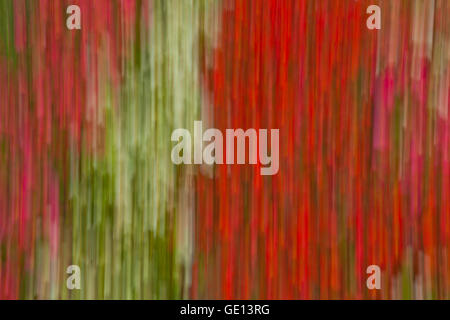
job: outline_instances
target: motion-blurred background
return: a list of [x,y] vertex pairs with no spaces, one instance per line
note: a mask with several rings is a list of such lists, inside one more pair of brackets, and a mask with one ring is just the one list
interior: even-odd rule
[[[177,298],[342,299],[450,299],[450,144],[449,140],[450,46],[450,0],[264,0],[0,0],[0,299],[173,299]],[[170,159],[172,130],[180,128],[192,129],[194,120],[202,120],[205,126],[219,128],[280,128],[280,169],[276,176],[261,176],[258,165],[174,165]],[[381,7],[381,30],[367,30],[367,6],[374,4]],[[67,7],[73,4],[81,8],[81,30],[66,29]],[[366,286],[368,265],[381,266],[381,290],[369,290]],[[81,271],[81,290],[67,290],[67,266],[78,265]]]

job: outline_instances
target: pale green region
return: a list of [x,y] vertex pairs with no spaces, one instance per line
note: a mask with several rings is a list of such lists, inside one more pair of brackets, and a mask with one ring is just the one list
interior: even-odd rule
[[[205,17],[210,8],[211,1],[196,1],[163,0],[154,2],[150,9],[150,29],[146,29],[142,20],[138,32],[131,30],[135,35],[130,43],[124,43],[127,53],[123,68],[123,80],[118,93],[109,82],[108,71],[99,66],[99,119],[105,142],[101,152],[80,154],[75,150],[68,150],[71,156],[70,189],[70,207],[72,211],[72,221],[65,222],[65,241],[72,242],[71,256],[63,258],[67,265],[75,264],[81,267],[81,290],[67,290],[65,280],[68,276],[62,269],[61,297],[76,299],[143,299],[186,298],[189,287],[193,248],[194,194],[192,178],[195,168],[173,165],[171,159],[171,149],[175,143],[171,141],[171,132],[178,127],[192,130],[194,120],[201,120],[201,94],[199,78],[199,35],[210,31],[205,29]],[[99,60],[106,59],[100,55]]]

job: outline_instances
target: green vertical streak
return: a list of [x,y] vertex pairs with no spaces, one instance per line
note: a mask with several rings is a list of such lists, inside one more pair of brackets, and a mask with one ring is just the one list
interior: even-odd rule
[[[152,3],[149,31],[144,26],[142,1],[137,1],[138,14],[131,43],[124,43],[127,54],[123,61],[122,83],[119,92],[109,84],[104,92],[99,92],[99,106],[104,113],[105,145],[103,153],[94,155],[83,153],[78,157],[72,153],[70,187],[73,218],[72,240],[73,244],[72,258],[73,264],[78,264],[82,271],[82,290],[72,293],[71,298],[144,299],[185,298],[189,281],[192,250],[192,223],[193,209],[180,202],[180,194],[187,198],[192,192],[185,181],[190,181],[187,167],[176,167],[171,160],[171,134],[174,129],[183,127],[192,130],[194,120],[200,119],[200,88],[197,61],[199,60],[197,47],[200,17],[206,13],[208,2],[197,1],[159,0]],[[99,82],[109,82],[107,75],[99,74]]]
[[13,1],[9,0],[2,0],[0,3],[0,41],[0,56],[6,57],[9,63],[11,63],[10,67],[17,67],[17,54],[14,45],[14,31],[13,8]]

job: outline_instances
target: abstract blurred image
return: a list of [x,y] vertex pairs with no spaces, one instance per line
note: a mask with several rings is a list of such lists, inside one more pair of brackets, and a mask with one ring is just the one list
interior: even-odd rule
[[[306,299],[414,299],[450,300],[450,0],[0,0],[0,299]],[[173,131],[183,128],[191,140],[177,157],[192,156],[190,163],[173,163]],[[205,161],[207,128],[215,136],[214,163]],[[226,142],[226,131],[242,129],[242,146]],[[270,174],[261,174],[270,154],[279,167]],[[225,162],[230,153],[243,161]],[[269,142],[262,149],[261,138]]]

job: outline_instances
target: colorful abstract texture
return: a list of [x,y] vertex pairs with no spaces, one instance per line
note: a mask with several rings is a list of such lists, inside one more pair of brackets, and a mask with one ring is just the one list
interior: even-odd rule
[[[173,299],[177,298],[298,299],[450,299],[450,1],[446,0],[260,0],[0,0],[0,299]],[[192,130],[195,119],[210,128],[280,128],[279,174],[261,177],[258,165],[174,165],[171,160],[171,132],[178,127]],[[374,4],[381,6],[381,30],[368,30],[366,7]],[[81,30],[66,29],[67,7],[73,4],[81,8]],[[81,271],[81,290],[68,290],[66,267],[77,264]],[[369,290],[366,285],[368,265],[381,267],[381,290]]]

